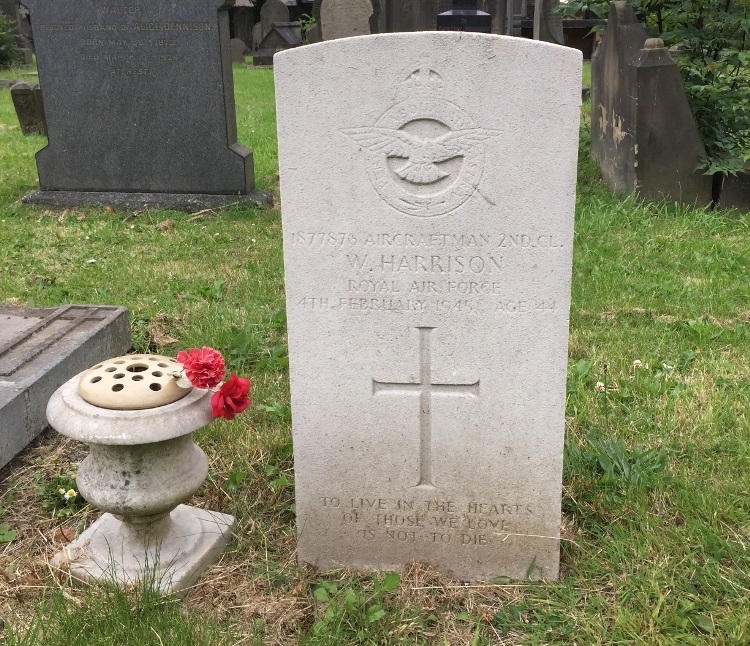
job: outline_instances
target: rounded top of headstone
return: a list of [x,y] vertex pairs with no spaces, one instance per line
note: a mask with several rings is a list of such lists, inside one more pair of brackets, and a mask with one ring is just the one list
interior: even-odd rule
[[137,354],[117,357],[100,362],[81,375],[78,386],[78,392],[85,401],[97,407],[116,410],[136,410],[160,407],[174,402],[186,396],[193,389],[179,387],[173,373],[181,370],[182,366],[176,359],[160,355],[146,354]]
[[645,41],[643,48],[646,49],[660,49],[665,48],[665,44],[661,38],[650,38]]
[[11,90],[28,90],[32,89],[32,85],[24,81],[17,81],[11,86]]

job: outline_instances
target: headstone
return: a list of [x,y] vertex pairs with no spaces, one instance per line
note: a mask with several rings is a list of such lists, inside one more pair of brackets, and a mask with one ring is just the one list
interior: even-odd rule
[[252,41],[253,44],[251,50],[254,54],[259,50],[260,44],[262,40],[262,24],[259,22],[253,26],[252,33],[253,38]]
[[23,82],[15,83],[11,88],[11,95],[22,133],[25,135],[34,134],[46,135],[46,124],[41,90],[38,84],[33,85]]
[[[457,9],[452,0],[381,0],[385,8],[387,31],[392,32],[417,31],[434,31],[437,27],[437,16],[442,13]],[[505,10],[506,4],[505,0],[477,0],[475,9],[490,14],[492,26],[492,33],[500,34],[505,32]]]
[[232,38],[230,41],[231,59],[233,63],[240,63],[244,62],[244,54],[246,49],[246,45],[241,39],[237,38]]
[[56,389],[73,376],[100,360],[125,353],[132,347],[127,309],[119,307],[74,305],[57,308],[19,308],[0,305],[0,468],[27,446],[47,425],[45,413],[48,400]]
[[305,35],[308,44],[314,44],[322,41],[321,32],[319,23],[315,23],[306,30]]
[[557,44],[565,44],[563,31],[562,16],[557,9],[560,3],[559,0],[541,0],[540,6],[541,11],[536,13],[536,3],[532,4],[533,34],[534,39]]
[[637,193],[647,199],[660,199],[705,205],[712,200],[711,178],[696,170],[697,162],[706,155],[694,117],[688,103],[679,69],[667,50],[653,42],[649,48],[644,47],[648,37],[632,9],[623,2],[616,2],[611,5],[602,43],[592,57],[591,106],[591,155],[597,160],[604,180],[613,190],[621,194]]
[[252,31],[255,21],[251,0],[236,0],[231,11],[231,15],[233,30],[232,35],[246,43],[252,43]]
[[289,10],[286,4],[283,0],[267,0],[262,6],[260,11],[261,25],[261,33],[259,43],[271,30],[273,24],[279,22],[284,23],[289,22],[290,18],[289,14]]
[[[277,54],[275,64],[295,462],[299,559],[324,568],[336,564],[379,569],[401,568],[413,560],[423,561],[460,580],[527,577],[552,579],[558,575],[562,461],[573,223],[580,105],[581,54],[575,50],[523,40],[471,33],[435,32],[339,40]],[[299,112],[299,96],[308,96],[308,111]],[[315,158],[317,172],[310,175],[307,160]],[[323,109],[333,95],[338,109]]]
[[313,9],[314,15],[320,26],[322,40],[331,40],[348,37],[378,33],[378,24],[380,8],[380,3],[369,0],[316,0]]
[[259,204],[268,196],[254,192],[252,152],[237,143],[226,0],[185,0],[181,2],[115,6],[100,0],[64,1],[26,0],[34,26],[40,83],[42,87],[50,144],[36,155],[41,192],[26,197],[25,201],[45,204],[78,199],[78,203],[120,205],[142,193],[144,204],[174,208],[190,195],[195,208],[201,208],[200,195],[207,195],[206,204],[241,202]]
[[453,5],[453,9],[437,15],[437,31],[469,31],[483,33],[492,33],[492,18],[490,14],[477,9],[478,4],[478,0],[454,0]]

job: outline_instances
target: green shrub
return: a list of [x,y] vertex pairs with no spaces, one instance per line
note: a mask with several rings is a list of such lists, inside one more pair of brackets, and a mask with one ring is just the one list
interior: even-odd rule
[[0,69],[9,68],[20,61],[20,54],[17,45],[14,25],[5,17],[0,14]]

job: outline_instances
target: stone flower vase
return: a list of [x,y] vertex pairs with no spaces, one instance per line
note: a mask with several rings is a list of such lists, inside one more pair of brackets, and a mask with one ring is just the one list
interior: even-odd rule
[[157,355],[129,355],[104,361],[62,385],[52,396],[46,409],[50,425],[61,434],[89,444],[90,453],[78,468],[77,482],[80,493],[94,506],[107,512],[53,558],[52,565],[81,581],[108,581],[128,586],[145,579],[165,593],[179,592],[190,586],[218,557],[230,539],[235,520],[232,516],[179,504],[194,494],[207,476],[208,464],[205,454],[193,441],[193,432],[212,421],[209,390],[179,388],[172,373],[182,368],[174,359]]

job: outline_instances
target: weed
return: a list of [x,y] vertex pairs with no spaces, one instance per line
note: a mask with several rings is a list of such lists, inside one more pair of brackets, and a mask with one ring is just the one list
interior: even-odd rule
[[76,471],[72,469],[66,473],[49,479],[42,472],[36,472],[34,476],[36,483],[36,496],[43,509],[54,517],[65,517],[73,515],[87,503],[78,490],[76,480]]

